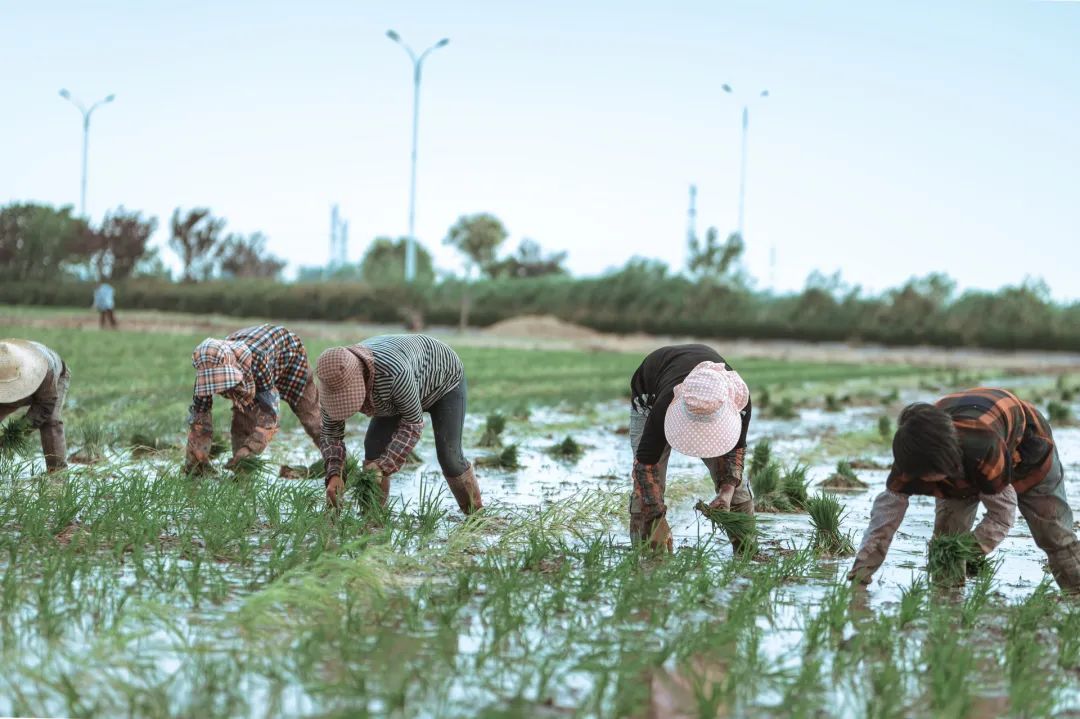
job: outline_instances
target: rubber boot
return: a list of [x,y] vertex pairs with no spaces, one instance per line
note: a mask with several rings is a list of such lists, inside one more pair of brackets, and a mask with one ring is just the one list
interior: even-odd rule
[[1080,595],[1080,541],[1074,541],[1073,543],[1065,547],[1047,553],[1049,567],[1059,587],[1063,593],[1074,595]]
[[59,423],[42,426],[40,430],[41,443],[48,472],[55,472],[67,468],[66,443],[63,424]]
[[456,477],[446,477],[447,483],[462,512],[467,515],[483,508],[480,490],[472,467],[470,466],[464,473]]

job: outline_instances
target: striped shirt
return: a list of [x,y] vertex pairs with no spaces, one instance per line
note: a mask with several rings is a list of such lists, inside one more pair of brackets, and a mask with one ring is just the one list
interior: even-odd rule
[[[374,377],[368,390],[373,410],[372,417],[399,417],[400,421],[383,457],[374,460],[384,474],[392,474],[400,468],[417,443],[424,424],[423,413],[461,383],[464,373],[462,362],[454,350],[444,343],[428,335],[381,335],[358,343],[370,350],[374,360]],[[344,459],[344,439],[345,421],[332,421],[323,414],[321,445],[328,477],[339,473]]]
[[1039,484],[1051,470],[1054,460],[1054,444],[1050,425],[1035,407],[1005,390],[992,388],[975,388],[943,397],[934,404],[952,417],[962,449],[964,476],[937,482],[926,482],[892,470],[885,485],[892,491],[907,495],[919,494],[945,498],[964,498],[984,494],[998,494],[1011,485],[1019,495]]
[[[225,340],[242,344],[250,351],[252,359],[249,371],[254,383],[256,393],[276,389],[291,407],[299,401],[310,378],[310,368],[303,343],[296,334],[281,326],[265,324],[239,330],[227,336]],[[212,407],[212,395],[204,396],[195,395],[191,409],[196,412],[209,412]]]

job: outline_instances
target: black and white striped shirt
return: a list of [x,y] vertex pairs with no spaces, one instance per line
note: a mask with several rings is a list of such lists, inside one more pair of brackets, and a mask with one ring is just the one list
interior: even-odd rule
[[425,335],[384,335],[371,338],[360,343],[370,349],[374,357],[375,371],[371,396],[376,416],[400,416],[404,422],[414,423],[423,421],[422,413],[460,384],[464,374],[462,362],[454,350],[441,341]]

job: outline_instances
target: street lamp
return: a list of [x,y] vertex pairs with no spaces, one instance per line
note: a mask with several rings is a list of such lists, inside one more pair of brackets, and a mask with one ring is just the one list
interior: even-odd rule
[[[744,102],[742,117],[741,150],[740,185],[738,208],[738,222],[737,229],[739,236],[743,240],[744,220],[744,207],[746,183],[747,151],[748,116],[749,104]],[[721,86],[724,92],[735,95],[734,89],[726,83]],[[769,96],[768,90],[761,90],[757,97],[764,98]]]
[[61,89],[59,93],[61,97],[71,102],[81,113],[83,117],[83,137],[82,168],[80,202],[80,214],[85,220],[86,216],[87,161],[88,157],[88,139],[91,115],[95,109],[101,105],[113,102],[115,95],[111,94],[96,102],[87,109],[83,103],[76,98],[75,99],[67,89]]
[[415,225],[415,203],[418,127],[418,114],[422,65],[426,57],[435,50],[445,46],[449,43],[449,39],[445,38],[441,39],[418,56],[400,37],[398,33],[393,30],[388,30],[386,34],[388,38],[402,46],[409,56],[413,64],[413,77],[414,87],[410,190],[408,228],[405,263],[405,279],[409,282],[414,281],[416,270]]

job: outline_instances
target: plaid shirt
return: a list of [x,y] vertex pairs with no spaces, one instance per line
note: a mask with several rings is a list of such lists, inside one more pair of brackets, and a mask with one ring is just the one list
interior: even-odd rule
[[[255,393],[276,388],[280,395],[290,406],[294,406],[302,395],[310,376],[310,369],[305,349],[299,337],[282,326],[265,324],[239,330],[227,336],[226,341],[242,345],[251,355],[250,367],[245,373],[244,383],[253,382]],[[212,396],[194,396],[192,407],[194,412],[209,412],[212,407]],[[236,386],[225,375],[226,370],[221,368],[224,389]],[[197,356],[193,363],[198,369],[199,365]],[[219,368],[210,368],[211,373]]]
[[1011,485],[1019,495],[1041,482],[1051,470],[1054,460],[1052,432],[1048,423],[1035,407],[1005,390],[989,388],[976,388],[944,397],[935,404],[953,418],[963,454],[964,476],[931,483],[909,477],[894,470],[889,475],[886,485],[888,489],[906,495],[927,495],[943,498],[963,498],[986,494],[998,494]]

